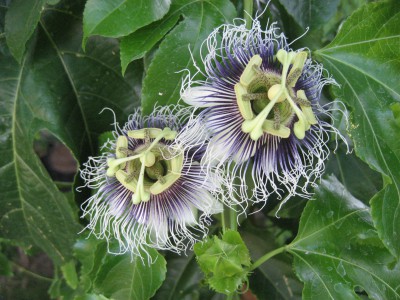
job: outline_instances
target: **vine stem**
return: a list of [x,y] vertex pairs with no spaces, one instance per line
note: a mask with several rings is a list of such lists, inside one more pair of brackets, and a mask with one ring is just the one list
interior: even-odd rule
[[230,227],[231,230],[237,231],[237,216],[236,207],[231,207],[233,208],[229,209],[229,213]]
[[29,275],[34,278],[45,281],[50,282],[54,281],[50,278],[40,275],[29,270],[19,265],[14,262],[11,263],[20,271],[28,275]]
[[287,246],[283,246],[267,253],[260,258],[253,264],[250,266],[249,271],[251,271],[257,268],[265,262],[274,256],[278,254],[282,253],[286,250]]
[[223,212],[221,214],[221,220],[222,230],[224,234],[226,231],[226,227],[225,214],[226,208],[224,208]]
[[253,1],[255,0],[244,0],[244,18],[246,22],[246,27],[247,29],[251,29],[252,25],[253,6]]

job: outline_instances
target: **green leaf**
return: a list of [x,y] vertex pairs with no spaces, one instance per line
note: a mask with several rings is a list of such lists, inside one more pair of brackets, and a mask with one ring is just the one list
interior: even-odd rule
[[47,0],[47,4],[51,5],[55,5],[61,1],[59,0]]
[[389,250],[399,258],[400,254],[400,218],[398,214],[400,207],[400,146],[400,132],[391,108],[392,104],[400,101],[400,82],[397,77],[400,72],[400,29],[398,25],[400,21],[400,2],[378,2],[363,7],[352,15],[343,25],[336,38],[326,48],[315,52],[328,70],[341,85],[341,89],[336,88],[335,93],[340,99],[352,108],[351,117],[350,135],[354,142],[356,154],[371,167],[385,176],[385,181],[391,185],[386,186],[382,192],[377,195],[371,203],[372,207],[372,215],[380,236],[384,241]]
[[[0,213],[1,217],[0,230],[2,237],[17,241],[22,245],[27,246],[31,243],[35,243],[49,254],[56,263],[65,262],[69,257],[70,246],[79,227],[74,219],[66,197],[60,193],[44,169],[33,150],[33,141],[35,133],[45,125],[40,119],[41,111],[35,105],[39,99],[35,89],[39,91],[25,57],[20,67],[3,51],[0,59],[3,69],[0,86],[1,94],[0,108],[3,113],[2,117],[6,121],[1,128],[1,134],[4,138],[4,142],[0,144],[2,155],[0,159],[0,199],[1,204]],[[30,101],[26,100],[25,95],[30,95]]]
[[[292,268],[292,263],[288,256],[288,255],[281,254],[270,259],[255,270],[253,272],[249,278],[249,289],[260,299],[301,299],[302,284],[296,277]],[[266,230],[247,229],[241,233],[244,241],[250,247],[249,250],[251,255],[252,261],[256,261],[266,253],[278,248],[274,239],[274,236]]]
[[[107,246],[105,241],[98,240],[94,236],[90,236],[78,240],[74,246],[74,256],[78,259],[81,264],[80,274],[79,279],[79,283],[81,287],[84,292],[88,292],[92,286],[92,284],[96,277],[99,269],[101,265],[101,259],[106,255],[107,251]],[[82,235],[89,234],[85,232]]]
[[298,234],[294,241],[286,248],[294,257],[294,265],[296,273],[305,285],[303,292],[303,299],[359,299],[355,292],[356,287],[361,288],[373,299],[400,299],[400,287],[397,282],[400,277],[400,265],[384,246],[373,225],[368,207],[348,193],[342,185],[333,176],[327,180],[323,180],[320,186],[316,191],[315,200],[309,201],[303,213]]
[[90,294],[85,294],[87,295],[79,296],[75,297],[74,300],[107,300],[110,298],[107,298],[102,295]]
[[368,203],[375,194],[381,189],[383,184],[381,175],[377,172],[373,170],[365,163],[357,157],[354,153],[346,154],[346,150],[345,147],[339,147],[332,156],[328,163],[326,174],[334,174],[351,194],[364,203]]
[[12,54],[17,61],[21,63],[26,47],[25,48],[27,42],[30,38],[38,24],[42,10],[43,10],[46,0],[32,0],[28,1],[22,0],[13,0],[10,4],[5,19],[5,33],[7,44]]
[[[122,72],[124,73],[129,63],[137,59],[143,58],[146,53],[160,40],[163,38],[166,33],[172,29],[172,28],[177,22],[180,16],[176,11],[171,11],[161,20],[153,23],[147,26],[142,28],[127,36],[122,38],[120,43],[121,53],[121,60]],[[175,5],[173,8],[177,8]]]
[[0,275],[5,276],[11,276],[13,275],[11,263],[7,257],[7,256],[0,252]]
[[117,300],[135,300],[148,299],[152,297],[165,279],[166,269],[166,263],[164,258],[155,249],[147,249],[148,253],[153,261],[152,265],[147,265],[147,261],[143,261],[140,257],[136,256],[133,257],[129,254],[115,256],[110,254],[106,255],[103,259],[103,261],[98,273],[94,284],[95,292],[100,293],[109,298]]
[[393,103],[390,108],[391,108],[391,109],[393,113],[393,115],[395,119],[396,123],[400,129],[400,103]]
[[335,13],[339,4],[340,0],[327,0],[323,1],[305,0],[294,1],[290,0],[279,0],[286,9],[290,15],[292,15],[296,22],[304,28],[311,27],[311,29],[324,25]]
[[67,283],[71,288],[76,289],[78,285],[78,278],[75,266],[75,264],[74,260],[72,260],[61,266],[61,269],[64,277]]
[[250,256],[247,248],[237,231],[228,230],[222,235],[222,239],[220,239],[216,236],[203,242],[199,242],[195,244],[194,249],[199,266],[205,275],[210,287],[220,293],[230,294],[236,291],[247,279],[248,272],[246,267],[250,266]]
[[234,6],[228,0],[198,0],[194,1],[186,0],[178,0],[172,5],[171,10],[184,16],[184,20],[179,23],[163,40],[150,65],[143,83],[142,108],[144,114],[148,114],[152,112],[155,104],[164,105],[177,103],[180,97],[179,93],[182,81],[187,72],[178,72],[186,69],[195,72],[192,61],[191,52],[195,61],[200,62],[200,47],[202,43],[215,27],[224,23],[231,23],[236,14]]
[[92,35],[99,35],[109,37],[120,37],[128,35],[136,30],[162,18],[168,11],[170,4],[170,0],[156,0],[152,1],[140,0],[89,0],[87,1],[83,17],[84,34],[83,39],[83,44],[85,47],[87,38]]
[[95,39],[88,44],[87,52],[83,54],[80,49],[81,35],[79,16],[83,8],[79,2],[67,1],[68,9],[62,2],[54,9],[44,11],[36,39],[32,39],[29,48],[20,65],[13,61],[4,47],[4,43],[0,43],[0,107],[2,121],[0,127],[1,142],[0,147],[0,235],[25,247],[35,244],[46,252],[52,259],[56,265],[63,265],[72,258],[72,246],[80,229],[77,217],[69,205],[67,197],[58,190],[33,150],[33,141],[39,130],[48,129],[73,152],[76,158],[85,161],[89,153],[96,154],[98,134],[110,129],[113,118],[111,113],[98,114],[106,106],[114,110],[118,120],[127,119],[127,114],[138,101],[133,86],[121,77],[118,55],[118,46],[113,40]]
[[[105,144],[107,142],[111,140],[114,140],[113,132],[111,131],[106,131],[99,135],[98,139],[98,143],[100,147],[101,146]],[[107,150],[105,149],[100,149],[100,151],[99,151],[101,154]]]
[[198,297],[200,287],[200,281],[203,277],[203,276],[196,262],[193,252],[189,252],[187,256],[183,255],[174,257],[167,260],[167,268],[166,279],[153,298],[154,299],[163,300],[186,299],[197,299]]

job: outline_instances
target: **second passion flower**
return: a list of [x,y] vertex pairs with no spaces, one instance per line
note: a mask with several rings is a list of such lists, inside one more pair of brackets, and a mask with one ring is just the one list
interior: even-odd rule
[[98,238],[118,241],[120,249],[113,251],[119,253],[130,252],[141,257],[148,246],[158,249],[170,250],[176,252],[184,251],[207,233],[208,217],[212,214],[222,212],[222,205],[216,197],[221,189],[217,174],[206,174],[199,163],[204,153],[205,141],[203,128],[190,120],[191,112],[189,108],[173,107],[157,107],[150,116],[143,117],[140,110],[135,111],[122,129],[115,123],[114,139],[103,145],[103,156],[91,157],[80,172],[86,186],[95,190],[94,194],[83,205],[84,215],[88,215],[90,220],[88,227]]
[[254,184],[253,195],[256,202],[265,201],[275,192],[279,198],[286,194],[286,199],[296,194],[306,197],[310,196],[308,186],[313,184],[322,175],[329,152],[327,144],[331,132],[338,134],[337,130],[325,120],[330,118],[329,109],[320,105],[321,91],[324,85],[336,83],[333,79],[321,76],[324,70],[321,65],[313,63],[305,50],[292,51],[283,33],[278,34],[278,30],[273,24],[264,30],[256,19],[251,29],[246,29],[246,25],[223,25],[213,31],[204,43],[206,55],[203,59],[206,81],[196,81],[189,75],[183,85],[180,96],[186,103],[203,109],[199,115],[198,120],[206,124],[212,135],[204,160],[205,165],[216,165],[231,170],[231,190],[235,190],[235,176],[241,179],[238,202],[246,201],[248,177],[250,173]]

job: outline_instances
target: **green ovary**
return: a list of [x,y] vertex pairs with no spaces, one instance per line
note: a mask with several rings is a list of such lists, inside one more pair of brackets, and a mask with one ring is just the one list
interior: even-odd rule
[[176,137],[177,133],[168,128],[161,129],[155,128],[146,128],[148,129],[134,130],[127,132],[130,138],[146,140],[144,144],[133,151],[128,149],[128,138],[124,136],[120,136],[116,143],[116,159],[110,159],[108,162],[107,176],[116,178],[124,187],[132,192],[132,204],[150,201],[150,195],[156,195],[165,191],[180,178],[183,165],[183,153],[171,155],[171,150],[168,145],[160,142],[161,139],[168,140],[172,140]]
[[295,115],[300,119],[293,125],[293,132],[298,139],[303,139],[305,135],[305,131],[310,129],[310,126],[317,123],[317,119],[315,117],[310,104],[303,90],[295,92],[294,87],[302,72],[307,57],[307,53],[303,52],[298,53],[286,51],[282,49],[278,51],[276,58],[282,65],[282,75],[271,72],[261,70],[262,59],[258,54],[251,58],[240,78],[240,82],[235,85],[235,92],[239,110],[244,120],[242,124],[242,131],[249,134],[252,139],[256,141],[265,133],[277,136],[283,138],[288,138],[291,133],[290,125]]

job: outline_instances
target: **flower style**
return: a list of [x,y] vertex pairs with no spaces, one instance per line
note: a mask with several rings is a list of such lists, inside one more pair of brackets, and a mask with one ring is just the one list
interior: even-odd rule
[[[118,253],[129,251],[135,255],[141,255],[147,246],[179,252],[184,251],[207,233],[208,215],[221,212],[222,206],[215,198],[219,190],[218,177],[204,173],[199,163],[204,153],[204,130],[190,120],[190,108],[172,107],[157,108],[150,116],[142,117],[140,110],[136,110],[122,129],[115,122],[114,141],[109,141],[103,146],[104,154],[98,157],[90,157],[81,172],[81,176],[85,181],[85,186],[95,189],[95,193],[82,206],[85,215],[90,215],[90,222],[87,227],[99,238],[114,239],[118,241],[120,246]],[[198,218],[198,209],[203,213]]]
[[322,88],[326,84],[335,84],[334,79],[322,77],[323,69],[321,65],[314,64],[304,49],[296,51],[291,50],[283,33],[277,35],[277,28],[273,25],[263,30],[258,20],[254,20],[252,29],[248,30],[244,25],[223,25],[213,31],[203,44],[203,48],[207,46],[207,55],[202,58],[205,68],[206,81],[193,81],[189,74],[182,87],[181,96],[186,103],[203,109],[197,118],[210,129],[212,137],[203,161],[207,164],[218,162],[217,167],[226,164],[231,171],[230,190],[235,191],[235,176],[241,179],[238,204],[247,198],[245,176],[250,170],[254,181],[253,198],[254,202],[264,202],[275,192],[280,200],[285,192],[288,195],[282,203],[296,194],[309,198],[311,194],[308,188],[322,175],[329,152],[327,145],[330,133],[339,134],[337,130],[323,119],[330,118],[330,109],[321,106],[319,102]]

